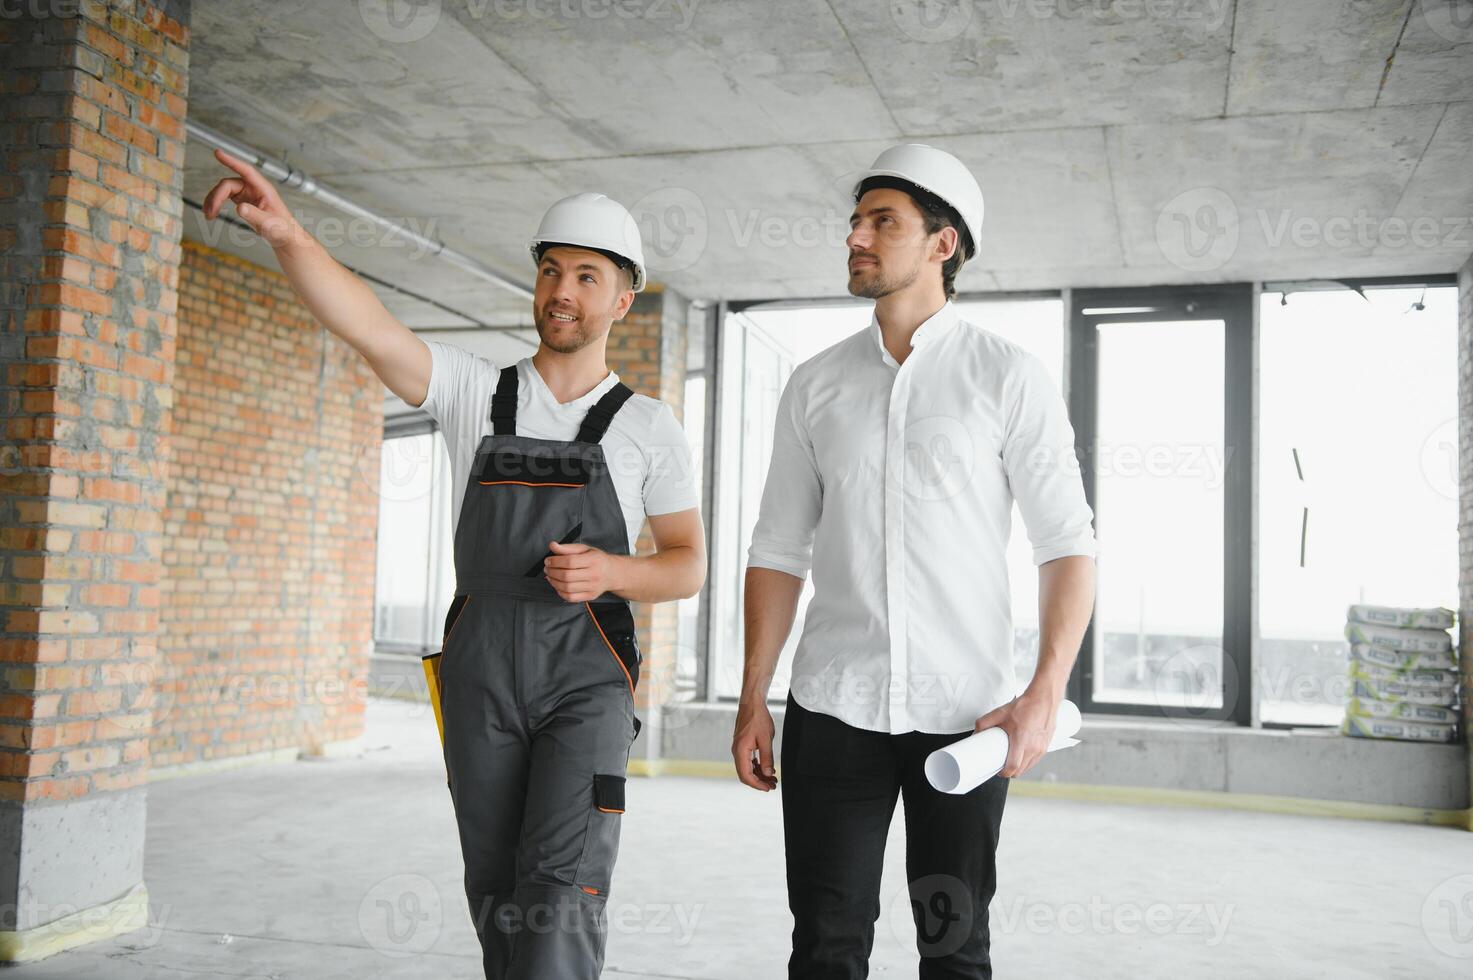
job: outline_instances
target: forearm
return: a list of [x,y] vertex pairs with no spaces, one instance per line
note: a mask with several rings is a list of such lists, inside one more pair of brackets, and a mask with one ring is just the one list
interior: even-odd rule
[[699,592],[705,578],[705,560],[703,554],[694,547],[684,545],[662,548],[654,554],[637,556],[613,555],[614,585],[610,590],[631,601],[658,602],[690,597]]
[[1094,560],[1088,556],[1070,555],[1039,565],[1039,599],[1040,633],[1038,659],[1034,677],[1028,686],[1030,690],[1046,693],[1055,700],[1062,698],[1094,607]]
[[750,566],[745,573],[744,606],[744,642],[745,646],[741,702],[765,703],[780,654],[795,621],[797,604],[802,591],[803,579],[774,569]]
[[313,315],[328,331],[341,338],[372,363],[385,345],[403,328],[368,286],[357,276],[332,257],[325,247],[298,226],[294,231],[289,242],[274,249],[278,261],[297,295]]

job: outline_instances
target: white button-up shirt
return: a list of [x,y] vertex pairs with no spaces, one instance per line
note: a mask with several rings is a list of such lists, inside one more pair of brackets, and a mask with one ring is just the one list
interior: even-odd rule
[[772,568],[804,579],[811,569],[814,588],[795,655],[789,693],[804,707],[870,731],[949,733],[970,731],[978,717],[1016,695],[1007,553],[1014,499],[1020,507],[1036,565],[1067,555],[1096,555],[1091,509],[1086,501],[1065,404],[1038,356],[961,318],[950,301],[914,331],[911,353],[899,364],[885,349],[878,321],[796,367],[779,400],[771,463],[748,553],[748,566]]

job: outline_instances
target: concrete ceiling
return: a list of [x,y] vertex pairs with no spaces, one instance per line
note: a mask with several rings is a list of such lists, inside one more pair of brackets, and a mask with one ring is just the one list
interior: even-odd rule
[[[532,279],[525,243],[549,203],[576,190],[599,189],[628,204],[642,223],[652,276],[696,299],[841,296],[848,209],[834,183],[895,141],[927,141],[956,153],[975,170],[988,202],[979,258],[964,268],[958,287],[976,291],[1452,272],[1473,252],[1473,11],[1464,0],[976,0],[334,0],[290,5],[258,0],[194,0],[189,101],[191,118],[293,164],[339,192],[442,240],[522,282]],[[384,301],[412,327],[528,324],[527,301],[360,227],[333,225],[331,211],[289,198],[344,260],[437,305],[382,287]],[[188,211],[185,235],[271,265],[270,253]],[[203,146],[186,148],[186,197],[199,201],[222,171]]]

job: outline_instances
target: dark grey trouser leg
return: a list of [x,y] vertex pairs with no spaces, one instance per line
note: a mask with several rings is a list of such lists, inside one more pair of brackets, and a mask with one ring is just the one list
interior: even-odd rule
[[533,736],[515,904],[522,921],[515,937],[515,953],[508,976],[512,980],[596,980],[602,970],[607,930],[606,904],[619,843],[628,755],[634,731],[630,692],[622,680],[569,691],[544,718]]
[[924,776],[924,759],[933,751],[967,736],[911,733],[895,737],[901,744],[902,789],[906,832],[907,876],[920,956],[919,980],[990,980],[993,974],[990,946],[989,908],[997,886],[996,854],[1010,778],[996,776],[964,795],[949,795],[933,789]]
[[514,604],[492,596],[472,596],[450,634],[442,661],[442,711],[445,730],[445,757],[465,868],[464,884],[470,913],[483,953],[483,969],[488,980],[508,977],[516,935],[506,927],[516,882],[515,854],[522,824],[532,747],[514,700],[511,641]]

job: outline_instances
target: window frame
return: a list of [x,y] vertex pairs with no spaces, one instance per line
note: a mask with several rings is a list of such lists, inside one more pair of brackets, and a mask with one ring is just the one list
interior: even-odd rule
[[[427,631],[425,639],[418,644],[392,640],[383,640],[378,636],[379,582],[375,575],[372,653],[421,656],[439,649],[439,641],[436,626],[443,614],[430,593],[438,586],[439,578],[437,570],[440,564],[441,525],[450,521],[450,498],[439,489],[439,481],[451,478],[448,462],[443,451],[432,452],[432,470],[430,484],[430,514],[431,542],[426,552],[426,592],[423,598]],[[435,435],[440,434],[439,444],[443,446],[443,434],[437,422],[421,409],[386,418],[383,425],[380,448],[380,460],[384,445],[391,440],[429,434],[432,438],[432,450],[436,444]],[[375,567],[378,562],[378,531],[376,527],[375,544]]]
[[[1222,706],[1211,708],[1113,701],[1095,698],[1094,648],[1096,643],[1095,616],[1091,616],[1065,693],[1084,713],[1225,722],[1250,726],[1256,698],[1253,682],[1253,536],[1255,499],[1256,437],[1252,422],[1256,406],[1256,285],[1252,283],[1219,284],[1072,290],[1069,303],[1069,381],[1067,399],[1086,497],[1098,523],[1098,472],[1095,449],[1099,427],[1099,360],[1098,327],[1105,324],[1202,320],[1222,320],[1224,343],[1224,442],[1229,460],[1224,475],[1223,539]],[[1100,313],[1087,309],[1144,308],[1136,312]]]

